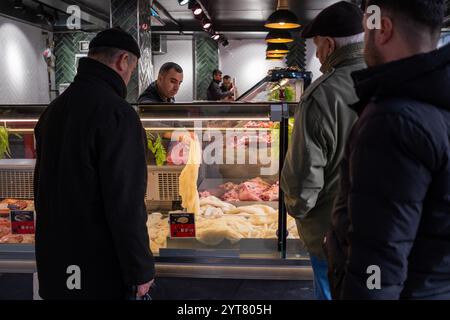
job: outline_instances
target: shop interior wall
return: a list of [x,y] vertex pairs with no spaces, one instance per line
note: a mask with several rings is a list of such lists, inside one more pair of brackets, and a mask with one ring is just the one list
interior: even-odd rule
[[94,37],[96,33],[76,32],[71,32],[67,33],[54,34],[55,45],[56,67],[56,87],[59,88],[63,84],[68,84],[72,83],[77,71],[77,62],[82,57],[87,56],[87,52],[81,51],[79,43],[82,41],[91,41]]
[[253,87],[253,86],[267,75],[267,71],[276,67],[286,67],[286,63],[283,61],[267,61],[265,58],[265,53],[267,46],[264,39],[244,39],[240,40],[229,40],[229,45],[225,47],[219,45],[219,66],[224,75],[230,75],[231,77],[236,79],[236,85],[239,94],[241,94]]
[[307,71],[311,71],[313,74],[313,81],[320,77],[322,74],[321,70],[320,72],[321,65],[319,60],[316,56],[316,47],[312,39],[307,39],[306,42],[306,69]]
[[1,83],[0,88],[0,104],[44,104],[49,103],[50,98],[49,87],[49,74],[47,70],[47,64],[44,59],[42,54],[46,48],[46,40],[51,34],[39,28],[20,22],[6,18],[0,16],[0,41],[1,45],[0,50],[1,55],[0,64]]
[[153,54],[154,74],[156,79],[158,73],[161,66],[167,62],[174,62],[180,65],[183,69],[183,82],[176,97],[176,102],[191,102],[194,98],[194,67],[193,46],[193,42],[192,38],[178,39],[167,39],[167,53],[161,54]]

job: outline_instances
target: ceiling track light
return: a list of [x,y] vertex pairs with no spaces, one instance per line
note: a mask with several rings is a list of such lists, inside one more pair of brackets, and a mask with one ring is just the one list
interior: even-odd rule
[[219,40],[220,36],[218,33],[214,33],[216,34],[213,34],[211,38],[216,41]]
[[183,6],[184,5],[188,4],[190,1],[191,0],[178,0],[179,5]]
[[23,1],[21,0],[15,0],[14,3],[14,9],[20,10],[24,9]]
[[294,41],[294,40],[289,31],[281,30],[271,30],[267,35],[265,39],[267,43],[289,43]]
[[266,51],[266,54],[287,54],[289,51],[289,49],[287,45],[285,44],[269,44]]
[[189,4],[188,8],[192,10],[195,16],[198,16],[203,13],[203,10],[199,3],[196,1],[190,1]]
[[42,19],[45,17],[44,7],[43,7],[42,3],[39,3],[37,10],[36,16]]
[[203,18],[201,23],[203,28],[204,29],[206,30],[210,28],[212,25],[211,21],[205,17],[206,18]]
[[271,14],[266,22],[265,27],[273,29],[293,29],[297,28],[301,26],[298,22],[298,18],[293,12],[289,10],[288,5],[288,0],[279,0],[278,3],[277,10]]

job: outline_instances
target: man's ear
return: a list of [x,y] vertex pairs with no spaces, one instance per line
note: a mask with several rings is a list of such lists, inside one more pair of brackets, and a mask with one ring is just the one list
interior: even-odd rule
[[376,42],[377,40],[378,44],[383,45],[390,41],[391,40],[393,36],[394,30],[393,31],[394,25],[392,19],[388,17],[382,17],[381,20],[381,28],[378,33],[378,37],[376,37]]
[[331,37],[326,37],[326,41],[328,42],[329,52],[329,54],[333,53],[336,49],[336,44],[335,40]]
[[127,70],[127,68],[129,68],[131,57],[128,53],[122,53],[117,61],[117,65],[115,66],[119,69],[117,70],[122,71],[120,72]]

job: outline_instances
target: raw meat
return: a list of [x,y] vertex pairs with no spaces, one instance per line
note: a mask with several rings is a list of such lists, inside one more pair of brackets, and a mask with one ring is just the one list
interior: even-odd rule
[[270,184],[267,183],[260,178],[256,178],[243,183],[239,186],[239,200],[242,201],[262,201],[261,196],[264,192],[266,189],[270,188]]
[[213,195],[220,198],[221,200],[230,202],[243,201],[274,201],[278,200],[279,187],[278,182],[272,185],[258,177],[239,184],[235,184],[231,182],[224,183],[217,188],[206,190],[201,193],[201,198],[204,198]]
[[278,201],[279,199],[279,185],[278,180],[277,182],[270,187],[270,188],[263,192],[262,196],[261,194],[261,199],[265,201]]
[[272,121],[266,121],[262,122],[254,121],[249,121],[243,126],[246,128],[272,128],[274,124]]

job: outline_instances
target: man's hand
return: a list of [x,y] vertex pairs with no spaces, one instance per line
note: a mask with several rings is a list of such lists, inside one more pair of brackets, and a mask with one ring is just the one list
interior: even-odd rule
[[154,282],[154,279],[149,282],[141,285],[138,285],[137,288],[137,297],[141,297],[148,293],[150,289]]

